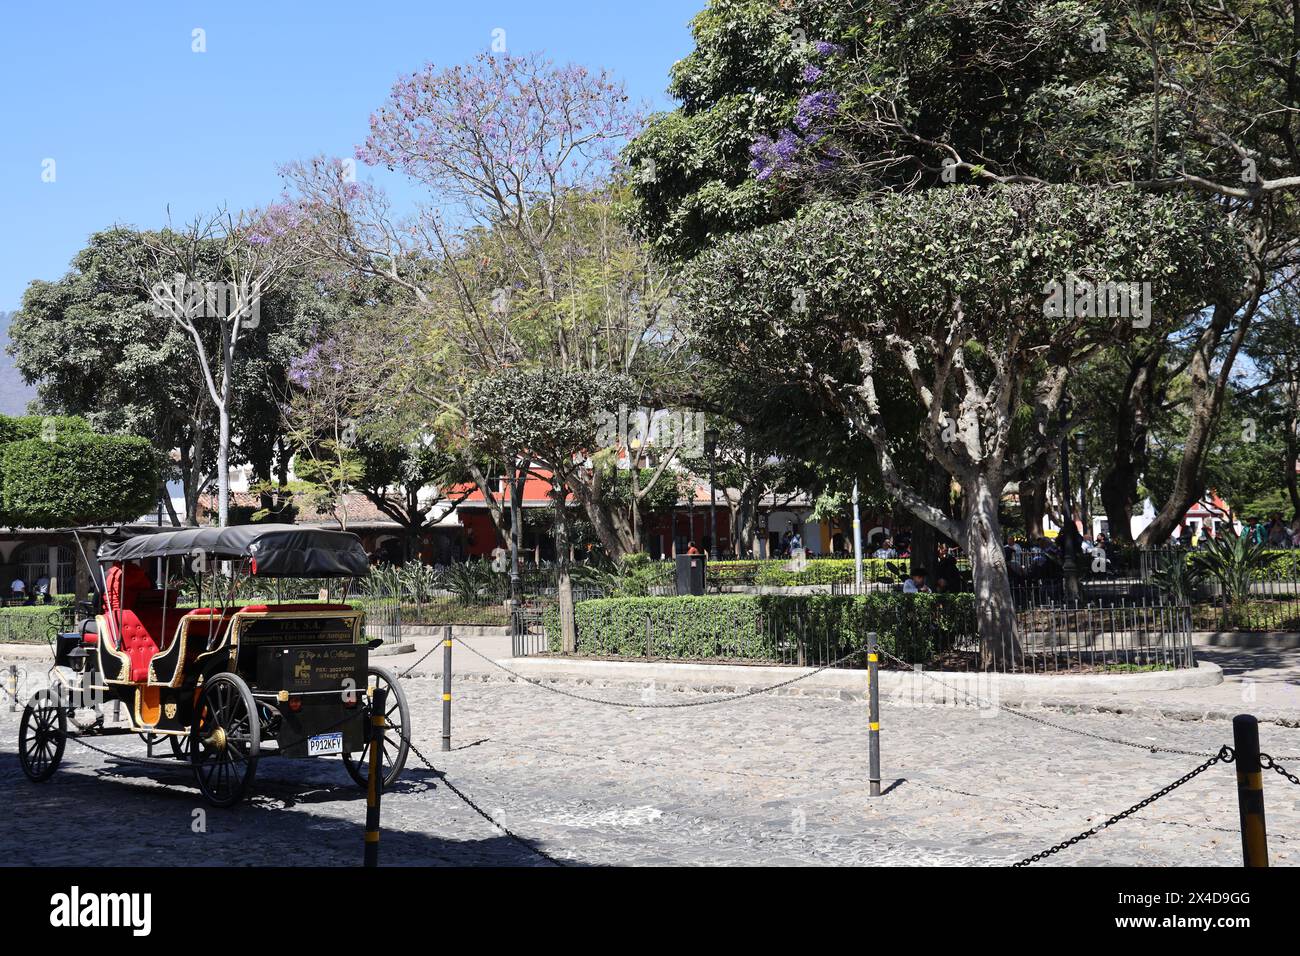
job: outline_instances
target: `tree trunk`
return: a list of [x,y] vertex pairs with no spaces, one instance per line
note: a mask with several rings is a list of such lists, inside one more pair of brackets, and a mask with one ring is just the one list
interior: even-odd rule
[[963,492],[966,502],[965,536],[972,565],[978,630],[981,644],[981,662],[984,667],[1004,670],[1022,662],[1023,656],[1016,634],[1016,620],[998,515],[1000,490],[992,489],[985,475],[976,475],[962,480]]
[[218,503],[219,527],[224,528],[228,526],[229,510],[229,456],[230,422],[227,402],[219,410],[219,441],[217,453]]
[[1152,522],[1140,535],[1137,543],[1147,548],[1165,542],[1181,523],[1188,509],[1204,495],[1204,459],[1213,437],[1232,368],[1258,306],[1263,281],[1261,276],[1253,298],[1240,318],[1216,373],[1213,368],[1218,347],[1237,312],[1237,304],[1220,304],[1215,307],[1211,321],[1195,348],[1188,370],[1190,388],[1189,411],[1190,424],[1172,491]]
[[1031,545],[1043,536],[1044,522],[1046,514],[1046,479],[1020,482],[1019,494],[1024,523],[1026,538]]
[[1156,379],[1165,350],[1157,347],[1130,359],[1128,375],[1114,412],[1115,427],[1112,464],[1103,477],[1100,486],[1100,495],[1108,522],[1111,541],[1123,544],[1132,544],[1131,517],[1136,504],[1139,479],[1146,469],[1151,408],[1155,400]]
[[560,619],[562,652],[570,655],[576,651],[576,621],[569,564],[570,560],[569,554],[570,548],[567,511],[567,486],[562,480],[553,480],[551,494],[555,508],[554,533],[558,579],[557,586]]
[[1292,519],[1300,518],[1300,480],[1298,480],[1295,464],[1300,451],[1297,447],[1296,433],[1297,425],[1295,398],[1288,399],[1288,412],[1285,417],[1284,444],[1285,455],[1284,468],[1284,478],[1293,509]]

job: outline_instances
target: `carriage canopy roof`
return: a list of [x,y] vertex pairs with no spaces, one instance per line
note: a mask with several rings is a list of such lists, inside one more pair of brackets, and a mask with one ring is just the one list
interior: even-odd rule
[[358,537],[350,532],[324,530],[293,525],[257,524],[222,528],[189,528],[134,535],[119,541],[110,540],[98,549],[101,563],[204,553],[220,559],[252,558],[253,574],[284,577],[354,577],[367,575],[369,568],[368,557]]

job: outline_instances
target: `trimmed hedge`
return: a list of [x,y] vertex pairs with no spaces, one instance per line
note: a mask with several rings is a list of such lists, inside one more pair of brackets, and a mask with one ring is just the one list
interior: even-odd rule
[[9,607],[0,607],[0,642],[27,643],[43,643],[53,640],[53,636],[60,627],[72,627],[72,595],[56,595],[54,603],[47,605],[17,605]]
[[[788,560],[720,560],[707,562],[708,585],[712,588],[731,586],[784,586],[850,584],[855,580],[854,561],[850,559],[817,558],[808,560],[806,570],[802,572],[787,571]],[[897,583],[907,576],[910,563],[908,559],[885,559],[863,558],[864,581]],[[636,563],[634,576],[638,586],[663,586],[672,584],[674,572],[672,560]]]
[[54,441],[27,439],[0,445],[0,519],[9,526],[51,527],[102,522],[134,520],[156,505],[162,462],[158,452],[146,438],[74,432]]
[[[868,631],[877,631],[881,648],[910,662],[924,662],[975,632],[973,594],[909,594],[883,592],[850,596],[814,595],[723,595],[696,597],[611,598],[579,602],[575,607],[578,655],[696,659],[720,658],[791,663],[825,664],[866,645]],[[550,652],[560,652],[558,607],[550,607],[543,618]]]

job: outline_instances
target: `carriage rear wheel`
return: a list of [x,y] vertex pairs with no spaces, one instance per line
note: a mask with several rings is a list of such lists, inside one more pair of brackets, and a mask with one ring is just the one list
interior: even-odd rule
[[[381,744],[380,760],[383,771],[383,787],[389,787],[394,783],[402,771],[408,754],[411,722],[408,704],[397,678],[387,669],[372,665],[368,669],[367,689],[363,702],[367,726],[370,719],[374,688],[383,687],[387,690],[386,717],[387,726]],[[369,740],[358,755],[343,753],[343,759],[350,775],[363,789],[369,785]]]
[[215,806],[224,807],[232,806],[243,798],[254,777],[260,749],[260,725],[251,692],[245,681],[234,673],[222,672],[205,681],[189,741],[190,759],[198,786],[206,799]]
[[37,692],[24,709],[21,719],[19,735],[19,754],[22,768],[27,777],[34,782],[44,782],[52,776],[59,765],[65,748],[67,733],[67,712],[49,691]]

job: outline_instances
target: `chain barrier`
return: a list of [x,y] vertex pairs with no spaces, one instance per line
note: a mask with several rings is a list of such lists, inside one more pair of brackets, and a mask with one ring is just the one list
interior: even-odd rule
[[408,736],[404,734],[392,724],[387,724],[386,729],[394,730],[397,736],[402,739],[428,770],[435,774],[450,791],[477,814],[517,844],[557,867],[567,866],[565,862],[551,855],[523,838],[498,821],[469,796],[448,779],[445,772],[437,769]]
[[1225,744],[1218,753],[1182,777],[1126,810],[1109,818],[1104,822],[1071,838],[1013,864],[1015,868],[1026,867],[1090,838],[1105,829],[1135,814],[1188,782],[1218,763],[1231,763],[1236,758],[1232,749]]
[[629,702],[616,701],[579,694],[548,685],[538,680],[519,673],[501,664],[462,641],[460,646],[500,670],[520,681],[556,694],[585,702],[630,709],[680,709],[714,705],[739,701],[774,691],[807,679],[826,670],[831,669],[859,655],[866,653],[866,648],[856,649],[832,662],[820,666],[811,671],[774,684],[723,697],[700,701],[691,701],[667,703]]
[[442,638],[439,638],[437,643],[417,661],[400,674],[398,675],[399,679],[404,679],[417,667],[430,657],[436,651],[442,646]]
[[1274,758],[1267,754],[1260,752],[1260,758],[1261,768],[1273,770],[1293,784],[1300,786],[1300,776],[1289,772],[1282,766],[1276,762],[1279,759],[1293,759],[1288,757],[1278,758]]

